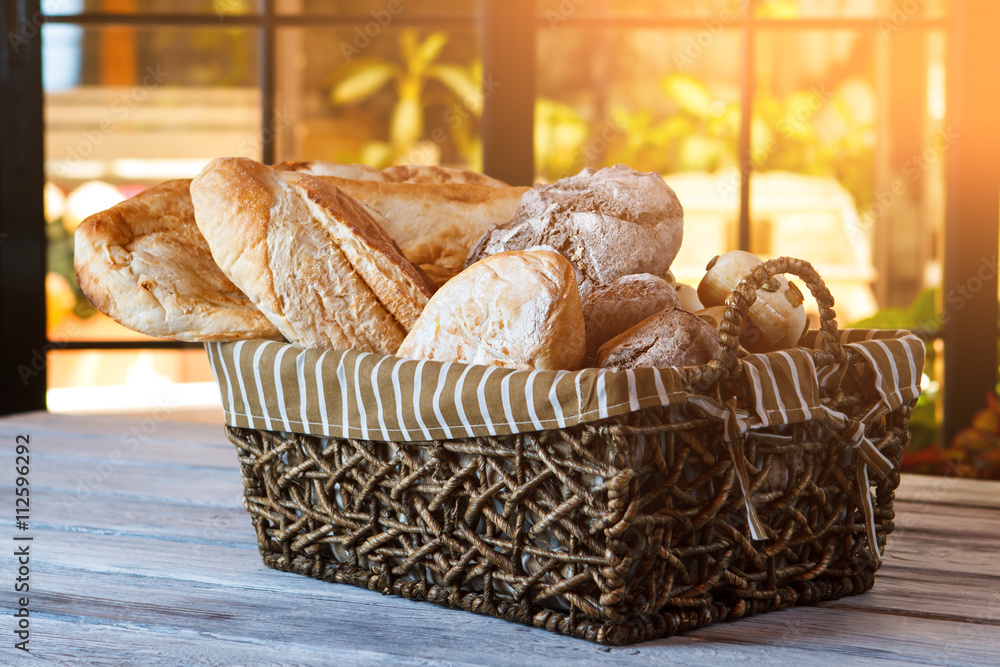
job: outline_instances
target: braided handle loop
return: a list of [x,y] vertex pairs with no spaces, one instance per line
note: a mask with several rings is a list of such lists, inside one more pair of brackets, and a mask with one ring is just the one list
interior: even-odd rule
[[726,308],[719,329],[720,340],[715,359],[698,368],[692,380],[695,384],[703,386],[716,381],[724,375],[733,373],[738,366],[736,353],[742,324],[748,311],[757,298],[757,291],[770,281],[774,275],[788,273],[796,276],[804,282],[817,302],[820,316],[821,351],[838,359],[841,354],[833,297],[822,278],[809,262],[791,257],[779,257],[755,266],[742,280],[726,300]]

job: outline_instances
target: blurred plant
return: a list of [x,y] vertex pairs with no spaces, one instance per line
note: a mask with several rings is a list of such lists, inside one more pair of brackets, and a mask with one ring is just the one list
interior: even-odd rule
[[[1000,479],[1000,407],[994,397],[988,397],[988,407],[974,417],[970,426],[957,434],[951,442],[943,446],[938,421],[938,408],[941,391],[935,376],[936,355],[932,342],[927,342],[921,395],[910,418],[911,442],[903,454],[902,467],[904,472]],[[934,336],[940,324],[938,301],[939,289],[926,289],[919,294],[909,308],[885,308],[870,317],[852,324],[852,328],[906,329],[928,337]]]
[[[481,66],[478,62],[466,67],[451,63],[438,62],[449,39],[447,33],[438,30],[421,40],[417,29],[405,28],[399,36],[399,62],[392,62],[376,57],[357,57],[336,74],[329,98],[336,106],[357,105],[370,100],[391,83],[396,98],[392,109],[387,141],[371,141],[364,149],[364,158],[367,163],[380,167],[409,158],[417,151],[420,143],[427,135],[425,110],[437,100],[449,106],[444,118],[456,147],[471,163],[481,151],[468,126],[471,118],[478,119],[482,114]],[[439,83],[448,94],[444,99],[432,86]]]
[[545,98],[537,98],[535,105],[534,132],[535,166],[537,175],[540,180],[551,182],[572,174],[580,169],[582,164],[582,151],[588,135],[588,124],[577,111],[570,106]]
[[44,191],[47,249],[46,293],[48,326],[50,332],[65,322],[72,315],[85,320],[97,312],[76,283],[74,261],[74,232],[83,220],[92,214],[111,207],[125,199],[119,189],[103,181],[89,181],[80,185],[67,195],[55,183],[47,182]]
[[[756,97],[751,125],[750,155],[755,171],[784,170],[835,178],[851,192],[859,208],[867,206],[872,200],[874,132],[873,93],[867,83],[852,79],[828,96],[816,90],[799,90],[782,97],[761,93]],[[634,111],[619,107],[612,112],[612,122],[624,129],[619,140],[612,144],[604,162],[612,164],[622,162],[640,170],[667,173],[695,170],[713,171],[738,166],[738,145],[741,111],[738,103],[723,100],[728,95],[716,90],[711,84],[686,74],[674,73],[663,78],[661,85],[672,109],[664,116],[657,119],[649,110]]]
[[996,396],[987,396],[987,407],[977,413],[972,419],[971,425],[956,434],[951,443],[947,453],[960,454],[964,465],[958,471],[961,476],[1000,480],[1000,407]]
[[797,0],[762,0],[758,6],[756,12],[757,18],[783,19],[799,18],[801,14]]

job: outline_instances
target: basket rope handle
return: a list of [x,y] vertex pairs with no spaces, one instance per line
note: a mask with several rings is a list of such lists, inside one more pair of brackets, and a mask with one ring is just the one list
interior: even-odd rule
[[819,307],[820,323],[821,349],[835,358],[839,358],[841,354],[833,297],[822,278],[809,262],[791,257],[781,257],[768,260],[756,266],[745,276],[726,300],[726,307],[719,328],[719,344],[716,357],[705,365],[703,379],[713,381],[733,372],[738,366],[736,353],[743,321],[748,311],[757,298],[757,292],[777,274],[791,274],[801,279],[809,289]]

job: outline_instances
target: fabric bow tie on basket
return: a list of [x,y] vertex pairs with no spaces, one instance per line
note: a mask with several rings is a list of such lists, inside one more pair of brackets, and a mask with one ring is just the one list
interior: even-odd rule
[[[889,340],[879,340],[877,331],[853,332],[849,330],[837,334],[831,298],[811,266],[801,273],[820,305],[822,328],[816,335],[823,341],[823,350],[830,359],[821,379],[817,367],[815,350],[799,348],[761,355],[748,355],[736,363],[735,352],[742,318],[756,298],[755,288],[769,281],[774,264],[789,260],[782,258],[756,268],[728,299],[727,325],[722,328],[720,360],[734,367],[729,376],[743,373],[747,380],[747,394],[753,400],[749,410],[739,407],[735,395],[722,402],[703,396],[692,397],[689,402],[723,424],[723,439],[731,455],[743,497],[748,529],[753,540],[767,540],[769,535],[754,506],[744,450],[745,439],[750,438],[777,445],[789,443],[793,437],[765,430],[772,426],[814,420],[855,458],[857,498],[864,513],[866,536],[875,565],[880,565],[883,554],[876,537],[875,507],[870,488],[869,467],[883,480],[896,468],[866,434],[866,425],[918,397],[920,376],[917,368],[923,361],[923,344],[917,337],[905,332],[881,332],[881,336],[900,334]],[[853,362],[870,365],[879,399],[860,419],[854,419],[822,402],[821,388],[836,385]],[[905,383],[901,386],[896,361],[906,359]],[[862,332],[871,343],[866,346],[850,341]]]

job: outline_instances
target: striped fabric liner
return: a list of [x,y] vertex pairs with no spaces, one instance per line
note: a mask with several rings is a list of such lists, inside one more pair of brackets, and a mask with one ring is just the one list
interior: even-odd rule
[[[839,343],[858,352],[860,358],[870,366],[878,383],[876,387],[884,403],[879,407],[881,412],[892,410],[919,397],[925,350],[925,345],[918,337],[908,331],[900,330],[846,329],[840,331]],[[836,375],[837,367],[831,366],[819,374],[818,378],[820,386],[826,386],[826,381]],[[806,347],[819,347],[818,331],[813,331],[802,341]]]
[[[403,359],[353,351],[308,350],[274,341],[257,340],[206,344],[229,426],[381,441],[423,441],[528,432],[571,426],[655,406],[685,403],[690,398],[676,369],[635,368],[620,373],[597,368],[578,371],[521,371],[466,364]],[[752,355],[742,360],[756,403],[756,416],[764,426],[799,422],[821,417],[817,371],[809,354],[801,348],[763,355]],[[881,371],[879,392],[891,408],[917,396],[923,360],[921,341],[903,332],[879,332],[855,342],[855,331],[843,341],[853,345]]]
[[206,345],[229,425],[269,430],[383,441],[423,441],[528,432],[569,426],[654,406],[682,402],[686,396],[680,376],[674,369],[639,368],[616,374],[605,369],[589,369],[577,372],[532,370],[522,371],[456,363],[408,360],[353,351],[314,351],[272,341],[242,341],[233,343],[211,343]]

